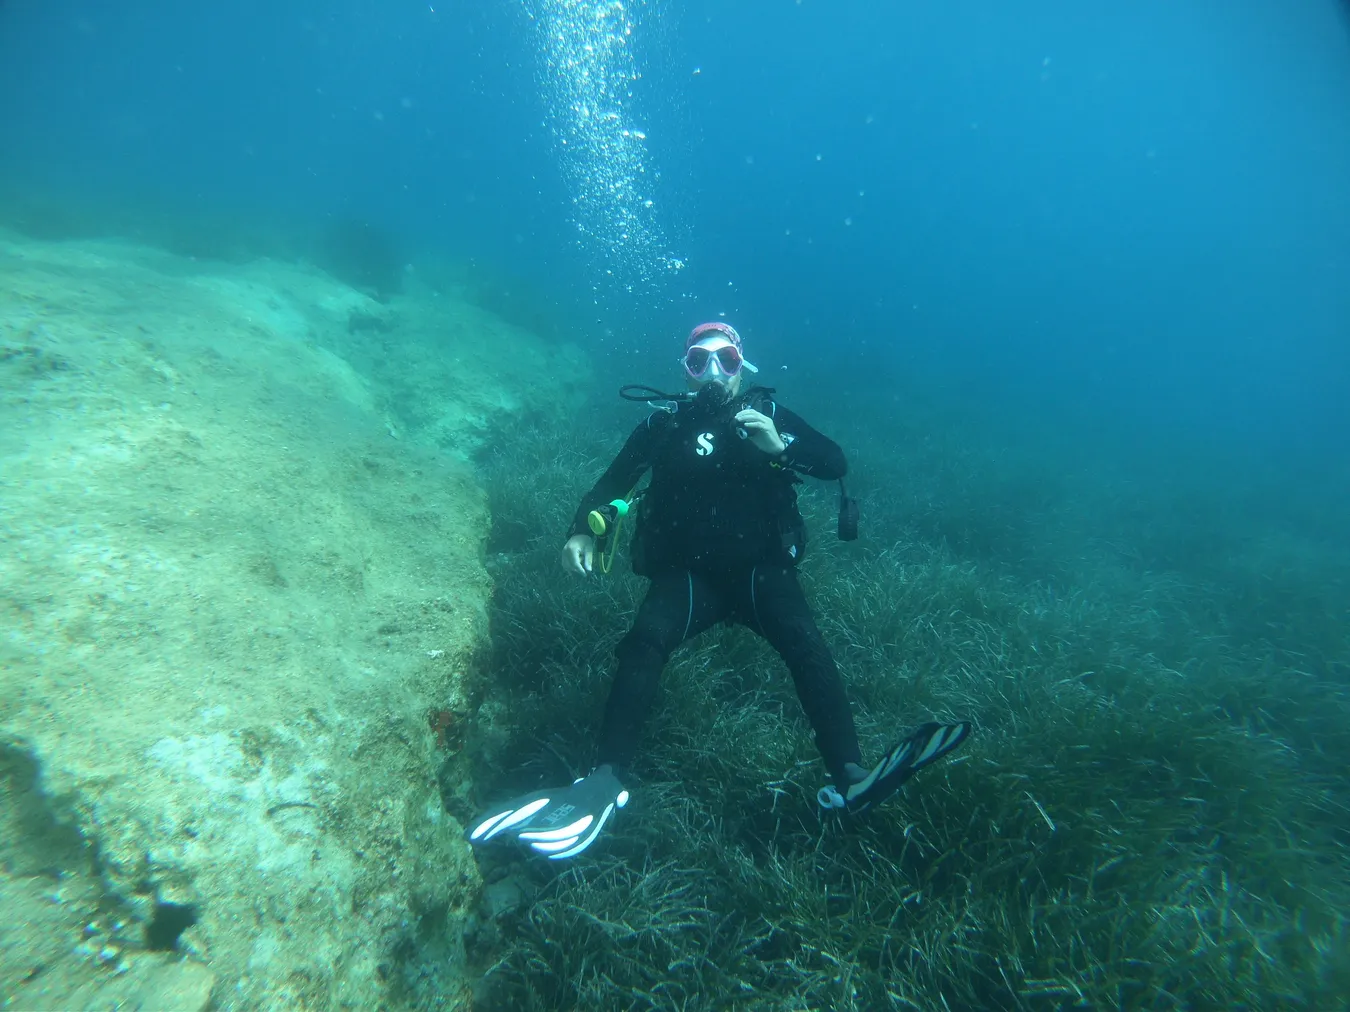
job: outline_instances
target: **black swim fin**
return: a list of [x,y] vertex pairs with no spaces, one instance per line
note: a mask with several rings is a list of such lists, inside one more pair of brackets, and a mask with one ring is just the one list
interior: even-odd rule
[[509,834],[529,844],[532,849],[554,860],[572,857],[582,852],[594,842],[616,809],[626,806],[630,796],[609,765],[602,765],[587,776],[579,779],[569,786],[532,792],[495,807],[480,817],[466,833],[468,841],[479,846],[502,834]]
[[829,810],[842,809],[855,814],[863,812],[888,798],[906,781],[916,773],[947,755],[961,745],[971,733],[972,725],[968,722],[945,724],[930,722],[919,727],[909,736],[890,749],[865,776],[841,790],[833,784],[820,789],[816,798],[821,807]]

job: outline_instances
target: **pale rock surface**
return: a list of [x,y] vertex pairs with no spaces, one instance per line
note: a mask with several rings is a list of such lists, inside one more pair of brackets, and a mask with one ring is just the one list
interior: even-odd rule
[[[380,305],[315,271],[263,261],[246,267],[192,263],[148,249],[113,243],[39,243],[0,233],[0,826],[0,899],[27,919],[0,924],[0,1003],[15,1007],[271,1008],[310,1009],[398,1007],[395,952],[429,914],[453,936],[482,885],[457,823],[443,812],[430,712],[464,714],[470,702],[471,657],[486,633],[485,500],[467,460],[504,414],[530,406],[559,411],[582,372],[576,352],[550,348],[478,309],[453,303]],[[445,1008],[468,1002],[458,966],[443,967]]]

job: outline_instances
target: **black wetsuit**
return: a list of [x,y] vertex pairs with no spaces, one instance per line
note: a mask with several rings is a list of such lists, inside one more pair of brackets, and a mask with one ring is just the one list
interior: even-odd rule
[[[597,762],[625,767],[637,751],[641,726],[653,702],[662,669],[676,646],[722,620],[738,621],[764,636],[786,662],[828,769],[838,782],[845,782],[844,763],[860,763],[859,747],[842,681],[802,593],[795,570],[806,544],[804,525],[795,500],[799,473],[827,480],[842,478],[848,465],[839,446],[771,399],[770,390],[750,389],[729,404],[718,406],[697,399],[673,413],[659,411],[638,425],[613,463],[582,501],[569,534],[588,533],[587,516],[594,508],[629,493],[649,468],[653,477],[638,506],[633,549],[634,570],[652,581],[632,627],[618,646],[616,671],[601,732]],[[734,413],[750,406],[771,417],[788,448],[775,459],[736,431]]]

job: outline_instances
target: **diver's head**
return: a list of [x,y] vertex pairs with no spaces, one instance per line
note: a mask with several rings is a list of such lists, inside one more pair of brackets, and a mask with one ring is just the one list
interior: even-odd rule
[[724,391],[728,399],[737,395],[740,391],[744,371],[757,372],[757,368],[743,358],[741,338],[734,328],[725,323],[713,322],[696,326],[688,337],[682,362],[690,390],[699,391],[717,383]]

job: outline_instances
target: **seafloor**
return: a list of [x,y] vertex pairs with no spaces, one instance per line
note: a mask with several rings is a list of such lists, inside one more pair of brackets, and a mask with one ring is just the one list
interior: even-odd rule
[[[0,868],[0,999],[10,1008],[203,1008],[211,994],[218,1008],[373,1008],[385,1000],[390,954],[432,909],[451,932],[477,898],[478,875],[455,821],[445,815],[436,773],[446,745],[461,741],[470,703],[469,667],[484,638],[490,579],[483,565],[488,505],[469,462],[501,415],[519,411],[527,376],[533,409],[566,414],[585,371],[580,359],[450,297],[382,305],[315,270],[262,260],[243,266],[195,261],[116,242],[39,242],[6,233],[0,236]],[[449,945],[444,981],[464,976]]]
[[[613,654],[643,588],[620,561],[608,577],[576,582],[559,571],[556,550],[577,498],[617,449],[635,413],[596,395],[589,365],[576,350],[541,340],[451,292],[417,285],[381,303],[314,269],[276,261],[204,262],[122,242],[39,241],[0,233],[0,1008],[832,1010],[1339,1009],[1350,1007],[1350,695],[1350,579],[1341,462],[1275,473],[1209,454],[1134,461],[1058,432],[1015,431],[920,394],[857,383],[847,397],[784,396],[849,448],[864,520],[860,542],[835,542],[830,489],[802,489],[813,536],[802,577],[848,683],[869,754],[931,716],[974,719],[979,731],[962,751],[864,822],[821,821],[813,802],[823,775],[782,664],[745,630],[719,629],[678,653],[668,669],[629,806],[601,844],[563,868],[507,847],[469,854],[460,827],[488,799],[583,773]],[[602,387],[663,378],[604,374]]]

